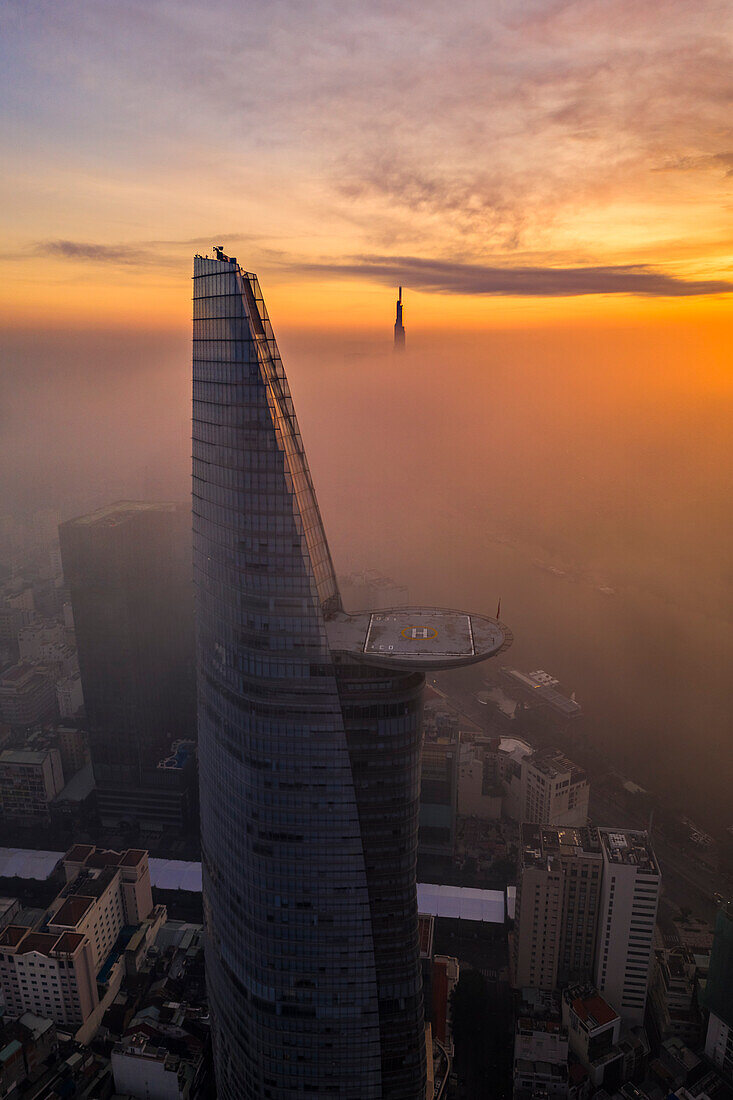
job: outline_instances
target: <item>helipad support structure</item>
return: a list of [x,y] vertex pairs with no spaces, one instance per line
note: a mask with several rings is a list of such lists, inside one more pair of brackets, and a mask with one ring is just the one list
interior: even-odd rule
[[289,388],[257,279],[217,248],[213,259],[197,256],[194,263],[194,321],[193,500],[197,630],[203,893],[207,936],[207,976],[219,1100],[289,1100],[306,1095],[344,1100],[424,1100],[426,1072],[415,872],[416,867],[424,672],[480,661],[506,648],[511,636],[503,624],[483,616],[427,607],[348,615],[344,611]]

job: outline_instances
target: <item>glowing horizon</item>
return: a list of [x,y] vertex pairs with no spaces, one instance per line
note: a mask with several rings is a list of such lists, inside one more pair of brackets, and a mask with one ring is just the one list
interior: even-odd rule
[[[521,7],[496,0],[483,11],[435,0],[408,12],[382,4],[363,10],[318,0],[312,6],[251,4],[247,15],[226,0],[212,3],[40,6],[10,0],[2,15],[5,147],[14,151],[0,191],[5,220],[0,325],[21,329],[42,311],[48,323],[167,327],[189,322],[180,286],[190,277],[190,254],[220,243],[265,282],[281,327],[390,330],[393,287],[405,285],[407,332],[624,319],[655,325],[674,317],[722,324],[733,287],[733,148],[728,111],[731,76],[729,22],[718,0],[689,4],[535,0]],[[516,296],[517,280],[538,284]]]

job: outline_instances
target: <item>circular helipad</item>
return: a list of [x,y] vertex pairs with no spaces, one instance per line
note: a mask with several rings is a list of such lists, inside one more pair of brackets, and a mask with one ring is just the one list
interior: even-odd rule
[[413,608],[388,609],[349,615],[341,612],[327,620],[326,627],[331,650],[370,664],[439,670],[477,662],[501,652],[511,644],[512,636],[508,628],[497,619],[441,608]]

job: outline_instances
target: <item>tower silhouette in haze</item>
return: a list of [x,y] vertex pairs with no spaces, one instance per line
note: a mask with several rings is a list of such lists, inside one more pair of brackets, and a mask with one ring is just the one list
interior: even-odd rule
[[404,350],[405,344],[405,331],[402,318],[403,313],[402,294],[402,288],[400,285],[399,290],[398,299],[396,305],[396,318],[394,328],[394,350],[399,351]]

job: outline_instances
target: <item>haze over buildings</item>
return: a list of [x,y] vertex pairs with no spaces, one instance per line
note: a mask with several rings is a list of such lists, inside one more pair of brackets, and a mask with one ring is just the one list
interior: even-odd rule
[[62,524],[59,531],[65,579],[70,589],[100,816],[105,822],[136,821],[145,825],[164,822],[182,828],[189,822],[195,777],[191,761],[187,769],[182,756],[176,764],[179,743],[195,739],[195,706],[192,595],[191,591],[189,507],[180,504],[122,501]]

